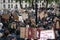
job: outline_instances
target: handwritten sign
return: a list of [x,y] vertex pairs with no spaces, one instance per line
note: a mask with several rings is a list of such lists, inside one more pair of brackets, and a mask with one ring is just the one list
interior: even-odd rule
[[28,31],[28,38],[31,39],[31,38],[36,39],[36,35],[38,35],[36,33],[37,29],[35,28],[29,28]]
[[33,34],[32,36],[33,32],[32,30],[34,29],[30,28],[28,30],[28,37],[29,39],[33,38]]
[[43,30],[45,31],[41,31],[40,34],[40,39],[45,39],[43,38],[48,39],[55,39],[55,35],[53,30]]
[[41,40],[54,39],[55,39],[55,35],[54,30],[42,30],[39,28],[34,28],[28,27],[30,28],[20,27],[20,38],[25,38],[32,39],[30,38]]

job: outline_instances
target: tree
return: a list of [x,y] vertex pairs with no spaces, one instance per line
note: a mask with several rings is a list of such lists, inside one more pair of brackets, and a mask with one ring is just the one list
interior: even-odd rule
[[48,4],[52,3],[54,1],[57,3],[60,1],[58,0],[43,0],[47,2],[46,7],[47,9]]

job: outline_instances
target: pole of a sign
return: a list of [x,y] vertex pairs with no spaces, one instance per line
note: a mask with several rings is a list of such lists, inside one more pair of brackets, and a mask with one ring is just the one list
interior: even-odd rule
[[34,0],[32,0],[32,7],[34,10],[34,3],[33,5]]
[[20,7],[22,8],[21,2],[23,1],[21,0],[20,1]]
[[44,0],[47,2],[46,5],[46,9],[48,5],[48,1],[48,0]]
[[35,0],[35,7],[36,19],[36,26],[37,24],[37,0]]

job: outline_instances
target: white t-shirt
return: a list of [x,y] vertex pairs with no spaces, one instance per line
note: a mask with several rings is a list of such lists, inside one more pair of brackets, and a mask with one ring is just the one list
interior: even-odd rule
[[23,23],[23,19],[22,16],[19,16],[19,21],[22,21]]

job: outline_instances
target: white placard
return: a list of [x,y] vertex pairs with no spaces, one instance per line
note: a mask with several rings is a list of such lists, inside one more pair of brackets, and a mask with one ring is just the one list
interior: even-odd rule
[[44,30],[40,32],[40,39],[45,39],[43,38],[48,39],[55,39],[55,35],[54,30]]

